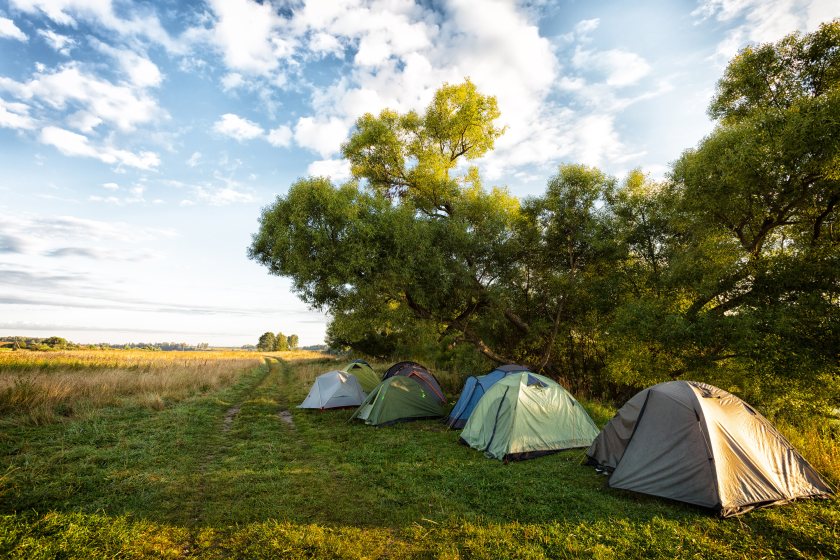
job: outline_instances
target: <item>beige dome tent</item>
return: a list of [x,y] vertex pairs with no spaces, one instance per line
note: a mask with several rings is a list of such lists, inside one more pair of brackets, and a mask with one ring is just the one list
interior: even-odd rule
[[784,503],[797,498],[825,496],[833,492],[827,484],[770,422],[736,396],[710,385],[691,381],[673,381],[659,384],[641,391],[629,400],[606,425],[588,451],[589,463],[610,472],[609,486],[672,499],[718,510],[723,517],[741,514],[756,507]]

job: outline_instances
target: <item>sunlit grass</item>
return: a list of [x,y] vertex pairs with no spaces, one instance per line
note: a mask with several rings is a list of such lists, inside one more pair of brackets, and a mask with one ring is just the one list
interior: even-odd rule
[[0,417],[8,421],[42,424],[68,417],[77,417],[98,408],[123,404],[134,404],[160,410],[169,402],[177,401],[197,392],[204,392],[227,386],[243,373],[259,365],[263,356],[252,352],[219,351],[203,352],[168,352],[133,350],[72,350],[59,352],[39,352],[21,351],[0,354]]
[[[582,449],[507,465],[457,443],[459,434],[435,420],[377,428],[347,421],[353,410],[317,411],[295,409],[317,375],[345,364],[347,359],[314,354],[287,361],[288,353],[265,356],[252,353],[256,364],[224,386],[194,393],[176,402],[136,407],[141,393],[68,422],[7,424],[0,432],[0,558],[302,558],[485,559],[510,558],[840,558],[840,509],[836,500],[808,500],[724,520],[701,508],[609,488],[595,470],[581,465]],[[785,425],[779,427],[824,475],[837,476],[836,443],[831,433]],[[596,401],[581,401],[600,426],[615,410]],[[451,384],[469,372],[433,372]],[[373,363],[380,375],[389,364]]]

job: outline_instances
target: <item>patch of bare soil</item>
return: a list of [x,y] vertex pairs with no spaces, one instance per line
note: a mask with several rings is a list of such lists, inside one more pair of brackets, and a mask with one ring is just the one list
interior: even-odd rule
[[235,416],[240,412],[241,405],[236,405],[227,410],[224,417],[222,431],[226,432],[230,430]]
[[282,410],[278,412],[278,416],[281,420],[294,429],[295,427],[294,421],[291,413],[287,410]]

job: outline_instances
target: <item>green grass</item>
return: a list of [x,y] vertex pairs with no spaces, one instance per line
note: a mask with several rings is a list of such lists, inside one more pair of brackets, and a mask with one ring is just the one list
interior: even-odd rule
[[[699,508],[611,489],[592,469],[582,466],[580,449],[505,466],[457,443],[458,433],[430,420],[377,429],[347,420],[353,411],[306,412],[294,408],[305,396],[313,377],[335,364],[268,360],[268,364],[249,372],[230,388],[176,402],[159,411],[140,406],[107,407],[89,417],[45,426],[8,425],[0,433],[0,557],[22,558],[621,558],[840,558],[840,512],[836,500],[803,502],[754,512],[737,519],[722,520]],[[607,406],[585,403],[599,425],[613,413]],[[294,427],[277,415],[282,410],[291,411]]]

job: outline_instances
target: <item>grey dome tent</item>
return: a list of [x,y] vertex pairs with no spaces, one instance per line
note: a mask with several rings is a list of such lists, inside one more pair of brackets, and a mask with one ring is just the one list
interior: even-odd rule
[[315,380],[311,389],[305,400],[297,408],[322,409],[358,406],[363,402],[366,396],[355,376],[342,371],[335,370],[319,375]]
[[528,459],[570,448],[589,446],[598,434],[597,427],[580,404],[559,384],[548,378],[527,371],[512,374],[494,383],[481,398],[469,417],[460,436],[461,442],[484,452],[486,456],[505,461]]
[[658,384],[640,392],[630,399],[606,425],[588,451],[589,463],[610,473],[608,486],[681,501],[717,510],[724,517],[741,514],[756,507],[784,503],[797,498],[825,496],[833,492],[828,485],[767,419],[737,397],[714,386],[692,381],[673,381]]

